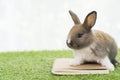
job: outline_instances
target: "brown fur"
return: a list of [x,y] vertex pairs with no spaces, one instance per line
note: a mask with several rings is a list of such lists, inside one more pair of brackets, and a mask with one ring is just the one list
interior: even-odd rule
[[117,54],[117,46],[115,41],[111,36],[106,33],[102,32],[103,31],[94,30],[93,33],[94,37],[94,41],[96,44],[97,45],[94,49],[94,50],[97,54],[99,56],[104,57],[105,55],[109,56],[110,59],[113,64],[115,65],[117,61],[116,62],[115,58]]

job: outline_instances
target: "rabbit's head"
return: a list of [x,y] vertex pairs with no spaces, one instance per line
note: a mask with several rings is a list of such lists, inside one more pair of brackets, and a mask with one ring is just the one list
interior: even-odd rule
[[70,31],[68,35],[67,41],[66,42],[68,46],[69,47],[74,49],[78,49],[83,48],[89,45],[93,42],[93,36],[91,28],[93,27],[96,21],[97,16],[97,12],[95,11],[93,11],[87,15],[83,23],[84,24],[82,24],[76,14],[70,10],[69,12],[74,22],[74,25]]

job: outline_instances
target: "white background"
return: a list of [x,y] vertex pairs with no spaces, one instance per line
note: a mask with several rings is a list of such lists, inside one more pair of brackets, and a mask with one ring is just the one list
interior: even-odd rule
[[0,0],[0,51],[14,51],[33,50],[43,50],[47,49],[51,50],[56,49],[68,49],[65,43],[66,41],[67,35],[70,29],[73,25],[73,22],[68,12],[70,10],[74,11],[80,18],[80,19],[82,23],[86,15],[90,12],[94,10],[97,11],[98,15],[96,24],[94,28],[105,31],[113,36],[117,42],[118,46],[120,47],[120,0]]

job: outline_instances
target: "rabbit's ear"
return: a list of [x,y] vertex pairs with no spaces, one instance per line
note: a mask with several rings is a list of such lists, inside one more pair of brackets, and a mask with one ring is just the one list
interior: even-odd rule
[[74,24],[81,24],[81,23],[78,17],[75,13],[70,10],[69,11],[69,12],[74,22]]
[[91,29],[94,25],[96,21],[97,16],[97,12],[95,11],[93,11],[87,15],[83,24],[84,26],[87,30],[91,30]]

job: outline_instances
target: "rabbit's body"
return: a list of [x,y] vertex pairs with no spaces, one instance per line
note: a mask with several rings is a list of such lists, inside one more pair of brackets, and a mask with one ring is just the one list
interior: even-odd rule
[[[88,46],[81,49],[76,49],[78,50],[74,49],[73,50],[75,56],[79,56],[79,59],[81,57],[82,58],[84,62],[98,62],[103,58],[106,56],[108,56],[111,62],[115,65],[116,62],[115,57],[117,53],[117,46],[113,38],[106,33],[102,32],[103,31],[93,30],[92,33],[93,31],[92,35],[95,36],[92,43]],[[107,45],[104,45],[105,44]],[[116,49],[113,49],[114,48]]]
[[94,11],[87,15],[87,16],[83,24],[82,25],[80,21],[79,20],[79,19],[76,14],[71,11],[70,12],[71,16],[75,24],[73,27],[70,31],[69,36],[68,34],[67,45],[71,48],[72,48],[74,54],[74,58],[75,57],[73,61],[71,61],[70,65],[78,65],[82,64],[86,62],[95,62],[99,63],[104,66],[111,71],[115,70],[114,69],[114,65],[118,62],[115,59],[115,58],[117,54],[117,47],[116,43],[112,37],[106,33],[105,33],[101,31],[96,30],[92,30],[90,29],[94,26],[96,19],[96,14],[98,14]]

